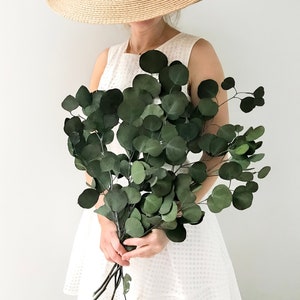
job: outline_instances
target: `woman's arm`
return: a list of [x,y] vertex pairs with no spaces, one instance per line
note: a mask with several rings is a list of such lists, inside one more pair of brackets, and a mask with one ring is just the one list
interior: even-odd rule
[[[198,87],[201,81],[208,79],[213,79],[220,85],[224,78],[224,76],[221,64],[213,48],[210,43],[203,39],[200,39],[193,47],[188,67],[190,72],[190,88],[191,98],[194,105],[198,105],[199,99],[197,93]],[[228,107],[227,102],[220,107],[216,116],[207,122],[204,133],[211,133],[215,134],[219,127],[227,123],[229,119]],[[201,160],[206,164],[207,168],[210,172],[218,169],[224,158],[225,157],[210,157],[207,153],[203,153]],[[196,201],[198,204],[211,188],[215,182],[217,178],[216,176],[209,176],[202,184],[201,188],[197,193],[197,199]],[[220,89],[217,98],[219,104],[227,100],[227,95],[224,90]]]

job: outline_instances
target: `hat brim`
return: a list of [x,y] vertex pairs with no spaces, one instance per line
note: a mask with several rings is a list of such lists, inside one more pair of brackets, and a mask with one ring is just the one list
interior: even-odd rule
[[150,19],[168,14],[186,7],[202,0],[161,0],[157,1],[151,0],[47,0],[48,4],[53,10],[67,18],[78,22],[94,24],[118,24],[135,22]]

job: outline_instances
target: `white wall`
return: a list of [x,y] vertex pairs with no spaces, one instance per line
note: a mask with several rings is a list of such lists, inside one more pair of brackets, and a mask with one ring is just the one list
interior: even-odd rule
[[[66,149],[66,138],[61,129],[65,114],[59,106],[66,94],[73,94],[81,84],[87,84],[97,54],[106,47],[124,39],[127,31],[121,26],[95,26],[75,23],[66,20],[50,11],[44,1],[20,1],[13,0],[2,3],[0,13],[1,39],[0,54],[0,98],[1,108],[0,127],[1,131],[0,154],[1,159],[0,196],[0,299],[61,300],[70,298],[62,294],[62,287],[73,237],[81,211],[75,202],[84,185],[83,175],[74,168],[72,160]],[[266,161],[273,169],[269,177],[262,181],[260,190],[256,195],[253,207],[243,213],[230,208],[218,216],[233,261],[244,300],[300,300],[300,289],[298,284],[300,261],[299,209],[298,182],[298,143],[299,88],[300,51],[299,20],[300,3],[295,0],[279,1],[263,0],[206,0],[183,11],[180,23],[181,30],[204,37],[212,42],[223,64],[226,75],[235,77],[240,90],[251,90],[262,84],[266,89],[266,105],[248,117],[243,115],[232,107],[232,121],[266,126],[264,151],[266,155]]]

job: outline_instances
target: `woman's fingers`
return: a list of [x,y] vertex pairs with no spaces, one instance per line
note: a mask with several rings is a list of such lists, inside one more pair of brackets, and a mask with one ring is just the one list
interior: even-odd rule
[[144,237],[140,238],[131,238],[124,241],[124,245],[132,246],[136,246],[136,249],[128,252],[122,255],[122,259],[125,260],[130,260],[131,258],[138,257],[151,257],[157,254],[163,250],[168,242],[168,239],[163,231],[161,230],[154,229],[151,233]]

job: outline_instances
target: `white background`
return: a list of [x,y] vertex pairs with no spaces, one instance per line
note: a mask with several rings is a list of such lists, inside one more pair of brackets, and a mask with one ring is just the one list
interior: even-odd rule
[[[66,137],[62,130],[65,113],[59,105],[66,95],[75,93],[80,84],[88,84],[93,65],[99,52],[110,45],[124,40],[128,32],[121,26],[99,26],[80,24],[66,20],[52,12],[44,1],[29,0],[25,1],[10,0],[1,2],[0,17],[1,35],[0,58],[0,131],[0,160],[1,171],[0,186],[0,299],[15,300],[61,300],[74,298],[61,294],[73,238],[81,212],[76,203],[77,197],[85,186],[83,174],[76,170],[66,147]],[[258,125],[263,124],[266,129],[263,151],[266,155],[265,163],[272,165],[272,172],[261,184],[252,207],[248,210],[241,212],[230,208],[219,215],[220,224],[236,271],[242,295],[244,300],[300,300],[300,252],[299,215],[300,207],[298,174],[299,164],[299,101],[300,40],[299,1],[259,0],[206,0],[183,11],[179,25],[181,30],[204,37],[213,44],[223,64],[226,76],[235,76],[239,90],[253,90],[261,84],[266,88],[266,105],[250,115],[243,115],[232,107],[231,122]]]

